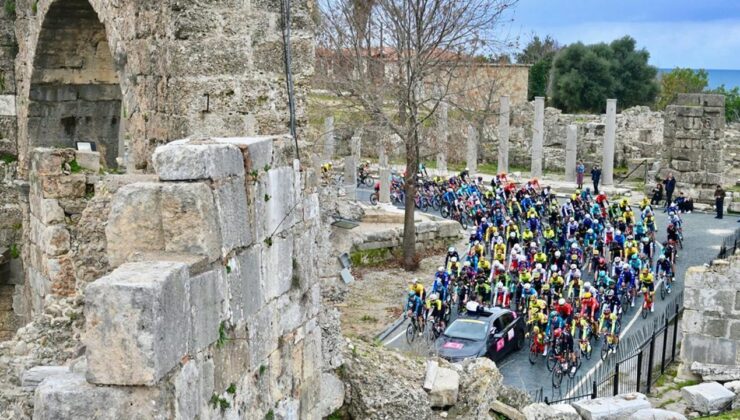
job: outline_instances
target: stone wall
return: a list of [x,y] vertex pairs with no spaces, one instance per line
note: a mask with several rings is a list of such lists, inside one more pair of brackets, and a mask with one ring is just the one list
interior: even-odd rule
[[740,366],[740,255],[735,255],[726,260],[715,260],[710,267],[690,267],[685,277],[684,305],[685,309],[681,323],[682,334],[681,351],[682,371],[696,370],[694,364],[707,365],[720,365],[720,369]]
[[[545,111],[544,134],[544,168],[551,170],[562,170],[565,161],[566,127],[572,124],[577,126],[577,158],[589,166],[594,163],[602,164],[602,147],[606,121],[606,114],[564,114],[556,108],[547,107]],[[663,139],[663,116],[661,112],[655,112],[646,107],[635,107],[624,110],[617,115],[617,123],[615,161],[615,166],[627,166],[629,159],[655,158]],[[511,165],[529,168],[531,159],[531,147],[534,112],[533,102],[512,106],[511,112],[509,148],[510,152],[509,161]],[[479,159],[489,162],[497,162],[498,140],[497,126],[493,125],[484,130],[486,137],[480,145],[481,154]]]
[[[50,141],[47,135],[61,132],[66,142],[87,138],[107,146],[108,164],[114,154],[124,157],[124,165],[132,170],[151,170],[151,153],[157,145],[177,138],[202,135],[254,135],[286,132],[289,118],[282,57],[283,47],[279,2],[269,0],[206,2],[168,0],[155,3],[143,0],[70,0],[16,0],[18,45],[15,78],[19,122],[18,145],[22,176],[27,176],[29,150]],[[315,7],[313,0],[292,1],[292,47],[299,130],[306,128],[305,98],[313,68],[314,47],[312,14]],[[46,121],[33,119],[46,110],[56,117]],[[78,111],[73,111],[71,101],[79,104]]]
[[[262,137],[173,142],[156,150],[153,159],[158,179],[115,185],[101,221],[87,223],[101,229],[108,273],[88,283],[76,278],[75,289],[51,281],[44,311],[61,290],[79,297],[84,291],[82,332],[76,339],[85,356],[62,362],[69,368],[38,383],[34,399],[34,419],[80,418],[94,411],[101,418],[208,418],[222,415],[228,418],[319,418],[325,414],[321,405],[322,339],[318,319],[321,296],[318,275],[318,233],[321,229],[318,196],[306,181],[312,169],[303,171],[295,157],[292,139]],[[83,174],[45,174],[63,166],[72,150],[41,150],[34,152],[33,166],[39,174],[38,186],[31,185],[31,194],[53,181],[68,188],[84,190]],[[47,208],[62,207],[65,199],[46,194],[39,213],[49,221],[40,237],[42,252],[58,254],[64,249],[51,233],[63,230],[71,232],[68,219],[51,221]],[[14,389],[16,401],[29,397],[27,390]],[[81,219],[89,211],[92,199],[82,212]],[[51,255],[44,255],[41,261],[51,261]],[[97,184],[102,191],[105,179]],[[17,374],[32,367],[25,365]]]
[[662,164],[662,172],[673,171],[678,184],[696,189],[692,194],[698,201],[713,202],[713,192],[716,185],[725,183],[724,174],[726,168],[724,159],[725,149],[725,99],[723,95],[707,94],[680,94],[674,102],[666,108]]

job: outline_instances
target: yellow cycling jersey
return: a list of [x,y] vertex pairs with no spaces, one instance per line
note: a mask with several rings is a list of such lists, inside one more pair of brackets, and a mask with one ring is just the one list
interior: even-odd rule
[[503,252],[496,252],[494,256],[494,259],[502,263],[504,262],[505,258],[505,253]]
[[484,270],[489,270],[491,266],[490,262],[484,259],[485,260],[481,260],[478,265],[479,267],[480,268]]
[[432,302],[430,299],[428,299],[425,304],[427,309],[432,309],[433,305],[436,309],[436,310],[441,311],[442,307],[442,301],[439,299],[436,300]]
[[555,233],[554,230],[550,229],[546,229],[543,233],[544,238],[547,239],[552,239],[555,237]]
[[535,254],[534,259],[535,262],[538,263],[544,264],[547,260],[547,256],[546,254],[542,252],[539,252]]
[[641,273],[639,277],[640,281],[646,283],[650,284],[651,283],[654,281],[653,274],[651,273],[646,274],[642,273]]
[[502,243],[500,244],[496,244],[494,247],[494,252],[497,253],[505,253],[506,251],[506,245]]
[[423,296],[424,292],[424,286],[420,283],[415,283],[417,284],[413,284],[410,286],[410,290],[416,292],[419,297]]
[[532,240],[534,236],[532,232],[527,230],[528,231],[524,231],[522,235],[523,240],[528,241]]
[[486,238],[485,236],[486,241],[490,241],[491,238],[497,235],[498,231],[498,228],[495,226],[490,226],[486,231]]
[[528,282],[531,278],[531,274],[529,272],[525,271],[524,272],[520,272],[519,277],[520,282],[524,283]]
[[482,256],[484,254],[485,248],[481,245],[476,245],[478,246],[472,246],[474,247],[470,250],[475,254],[477,254]]
[[562,276],[558,275],[556,275],[551,278],[550,282],[552,286],[560,286],[564,285],[564,280]]

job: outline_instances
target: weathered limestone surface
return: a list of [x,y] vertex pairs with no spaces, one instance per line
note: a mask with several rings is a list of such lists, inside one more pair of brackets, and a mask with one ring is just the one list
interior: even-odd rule
[[531,156],[531,176],[534,177],[541,178],[543,174],[543,163],[544,153],[543,149],[544,145],[544,97],[536,97],[534,105],[534,118],[532,131]]
[[602,167],[602,176],[601,180],[603,185],[613,185],[614,161],[616,142],[616,111],[617,103],[616,99],[607,99],[606,110],[606,128],[604,136]]
[[[87,380],[92,383],[122,385],[155,385],[187,353],[190,336],[188,299],[187,268],[183,263],[130,263],[123,265],[109,275],[90,284],[86,291],[86,334],[85,341],[88,363]],[[111,363],[111,359],[126,361],[126,363]]]
[[651,404],[643,394],[639,393],[632,393],[630,394],[623,394],[613,397],[607,397],[574,402],[573,405],[582,418],[588,420],[604,420],[618,418],[627,418],[639,410],[649,408],[651,408]]
[[242,157],[238,148],[228,144],[192,144],[180,145],[176,144],[161,147],[156,150],[153,157],[154,168],[161,181],[186,181],[210,179],[215,180],[231,176],[244,176],[244,167]]
[[534,403],[523,408],[522,412],[527,420],[580,420],[581,417],[573,406],[568,404],[560,404],[548,405],[544,403]]
[[467,150],[466,165],[470,172],[472,174],[476,173],[477,169],[478,161],[478,132],[474,126],[470,125],[468,128],[466,140],[467,144]]
[[681,351],[681,364],[680,372],[687,375],[698,374],[706,380],[729,380],[738,378],[737,367],[740,363],[740,298],[738,291],[737,281],[740,276],[740,257],[734,255],[727,260],[717,260],[709,267],[690,267],[685,274],[684,304],[685,308],[681,323],[682,334]]
[[510,102],[508,96],[502,96],[500,99],[500,109],[498,133],[498,172],[504,172],[508,173],[509,169],[509,147],[510,125]]
[[722,411],[729,408],[735,397],[735,394],[717,382],[707,382],[696,385],[688,386],[681,389],[681,394],[683,398],[688,404],[689,407],[696,411],[705,415]]
[[565,161],[565,175],[566,181],[572,182],[576,181],[577,148],[577,126],[573,125],[569,125],[567,129],[566,156]]

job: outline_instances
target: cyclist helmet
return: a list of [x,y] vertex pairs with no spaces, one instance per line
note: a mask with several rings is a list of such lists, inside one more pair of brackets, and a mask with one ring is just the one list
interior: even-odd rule
[[413,297],[417,294],[413,291],[409,291],[409,297]]
[[504,286],[502,282],[498,281],[500,282],[497,282],[496,287],[499,288],[503,288],[503,286]]
[[479,245],[480,242],[477,240],[475,240],[474,243],[475,246]]
[[670,213],[669,211],[669,216],[674,216],[675,214],[672,210]]
[[607,298],[614,297],[615,293],[613,289],[609,289],[606,293],[606,296]]
[[435,293],[431,293],[433,294],[430,294],[429,299],[432,301],[434,301],[438,300],[439,296],[439,295]]
[[615,257],[614,261],[615,263],[619,263],[621,262],[621,258],[619,257]]
[[550,270],[554,272],[558,271],[558,266],[556,264],[552,264],[550,268]]
[[537,243],[535,242],[530,242],[530,247],[535,248],[537,247]]
[[562,329],[560,328],[558,328],[554,330],[554,334],[553,332],[555,338],[559,338],[562,334]]
[[516,237],[516,233],[515,232],[511,232],[510,235],[511,238],[515,238]]
[[555,257],[558,258],[561,256],[561,252],[559,250],[555,252]]
[[440,272],[440,273],[445,271],[445,268],[443,266],[439,266],[437,271]]
[[537,304],[540,309],[544,309],[548,306],[547,305],[546,301],[539,299],[541,300],[538,300]]
[[550,317],[555,317],[559,315],[559,313],[555,310],[554,310],[550,312]]
[[605,265],[606,261],[602,256],[600,259],[599,257],[598,263],[603,265],[604,263]]
[[665,258],[665,255],[661,254],[658,258],[660,260],[665,260],[666,256]]
[[468,267],[471,266],[471,262],[469,261],[465,261],[464,263],[464,267]]
[[607,308],[604,308],[604,313],[605,315],[609,315],[611,313],[611,309],[609,307],[605,307]]
[[481,220],[482,222],[486,222],[486,218],[484,216]]
[[589,290],[591,287],[591,283],[589,282],[585,282],[584,284],[584,288],[585,290]]
[[549,291],[551,286],[550,285],[549,283],[544,283],[542,286],[542,290],[545,291]]
[[539,270],[540,269],[542,269],[542,265],[541,263],[537,263],[535,267],[535,268]]
[[523,287],[524,287],[524,290],[528,290],[527,291],[531,289],[531,284],[529,283],[525,283]]
[[566,302],[564,298],[560,298],[558,301],[558,305],[564,305]]
[[591,234],[593,233],[593,229],[589,228],[587,231],[587,233]]
[[649,273],[649,269],[646,267],[645,266],[642,270],[642,273],[645,274]]
[[589,292],[585,292],[582,297],[582,299],[590,299],[592,296],[593,295]]
[[456,257],[452,257],[451,260],[451,262],[456,263],[458,260],[458,258]]
[[571,264],[570,267],[571,270],[576,270],[577,268],[576,264]]
[[449,247],[448,249],[448,253],[452,253],[455,252],[455,247]]
[[617,235],[621,235],[621,229],[620,231],[619,229],[615,231],[616,236]]
[[646,236],[645,236],[641,238],[642,242],[647,243],[649,242],[649,238]]
[[572,243],[571,245],[571,249],[575,249],[577,248],[577,244],[576,243]]

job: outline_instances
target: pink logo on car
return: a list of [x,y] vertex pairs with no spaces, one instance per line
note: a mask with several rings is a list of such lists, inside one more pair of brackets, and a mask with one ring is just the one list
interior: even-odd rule
[[448,342],[443,345],[443,348],[451,349],[455,349],[458,350],[463,348],[465,346],[461,343],[453,342]]

